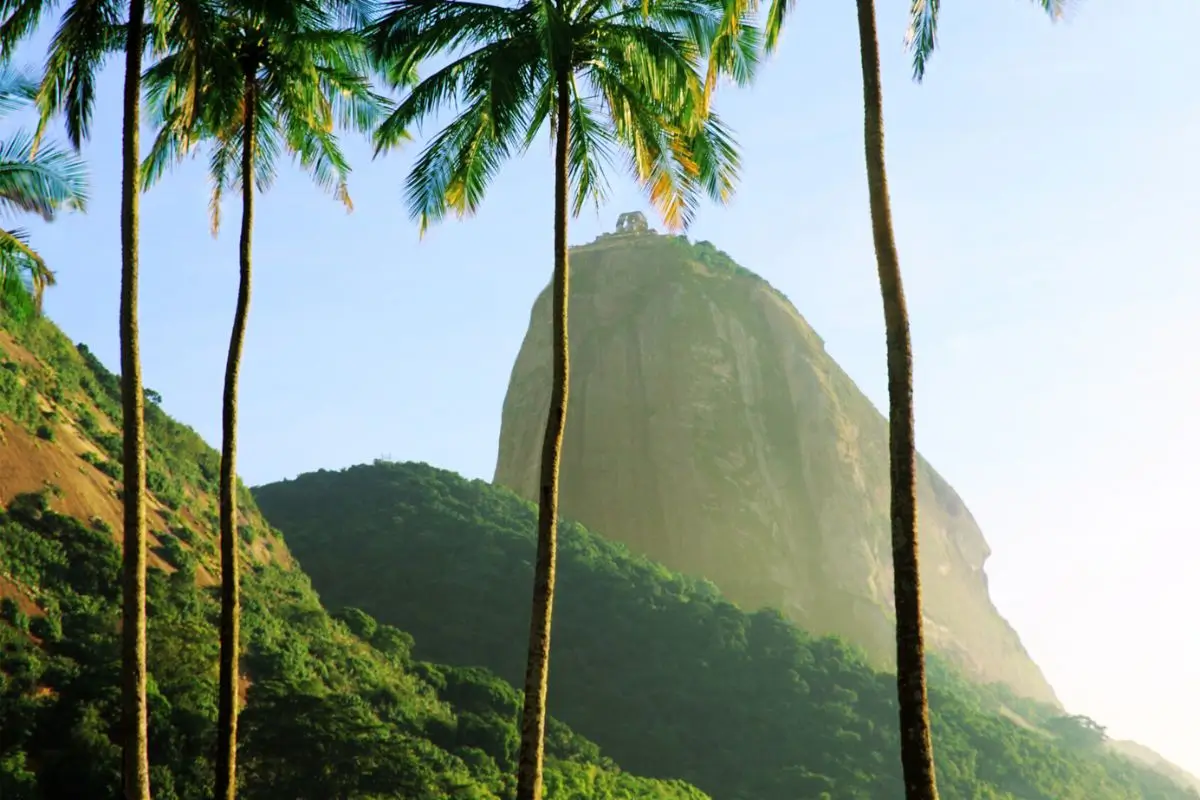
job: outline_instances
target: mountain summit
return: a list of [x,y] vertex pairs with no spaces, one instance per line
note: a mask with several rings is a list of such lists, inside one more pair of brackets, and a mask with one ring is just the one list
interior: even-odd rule
[[[571,252],[571,388],[560,492],[562,513],[676,570],[710,579],[730,598],[749,609],[771,605],[816,634],[837,634],[862,647],[877,666],[889,666],[894,659],[892,578],[889,530],[887,429],[885,419],[825,350],[821,339],[782,294],[709,243],[656,234],[642,226],[627,225]],[[976,681],[1005,683],[1019,695],[1058,705],[1053,690],[989,597],[984,565],[991,551],[962,499],[924,459],[919,459],[919,516],[927,641]],[[550,384],[550,297],[546,290],[536,300],[504,401],[495,481],[530,499],[537,497],[538,459]]]

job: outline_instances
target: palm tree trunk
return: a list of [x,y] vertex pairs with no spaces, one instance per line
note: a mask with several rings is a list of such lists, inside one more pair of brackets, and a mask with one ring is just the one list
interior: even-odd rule
[[223,399],[223,425],[220,476],[220,546],[222,567],[217,768],[215,800],[235,800],[237,787],[236,769],[240,619],[236,473],[237,395],[239,373],[248,317],[251,289],[251,251],[253,224],[255,111],[257,102],[254,74],[245,77],[243,134],[241,164],[242,186],[242,214],[239,247],[240,278],[235,314],[227,358]]
[[139,163],[140,157],[139,129],[144,0],[130,0],[124,83],[120,232],[122,253],[120,313],[120,334],[123,434],[123,525],[122,704],[123,793],[125,800],[150,800],[149,772],[146,637],[146,581],[145,448],[144,407],[137,318],[138,290]]
[[914,438],[912,352],[908,318],[892,222],[885,164],[881,82],[874,0],[857,0],[865,112],[865,154],[874,245],[884,308],[887,342],[891,484],[891,523],[897,651],[897,681],[903,776],[908,800],[938,800],[927,697],[917,531],[916,466]]
[[540,465],[538,537],[522,719],[516,800],[542,800],[544,740],[550,647],[550,638],[556,564],[559,472],[569,393],[568,308],[569,270],[567,247],[569,115],[569,75],[560,69],[557,80],[557,96],[555,170],[553,309],[553,380]]

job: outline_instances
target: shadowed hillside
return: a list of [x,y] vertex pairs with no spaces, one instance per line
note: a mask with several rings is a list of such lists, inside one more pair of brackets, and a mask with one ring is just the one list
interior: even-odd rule
[[[120,486],[119,383],[83,346],[76,348],[47,320],[18,325],[10,321],[0,336],[0,696],[0,797],[4,800],[101,800],[118,796],[120,773],[114,734],[119,718]],[[413,659],[411,635],[352,610],[331,617],[242,486],[244,697],[247,703],[240,722],[240,796],[246,800],[435,800],[511,798],[520,695],[486,670],[438,666]],[[206,800],[212,796],[217,684],[216,483],[219,458],[192,430],[169,419],[148,390],[151,557],[148,581],[150,756],[155,800]],[[547,796],[557,799],[703,800],[704,794],[682,783],[645,780],[623,773],[593,745],[553,720],[548,735]]]
[[[713,584],[679,575],[573,523],[563,523],[550,678],[550,710],[628,767],[646,775],[681,777],[720,800],[797,800],[801,798],[892,800],[904,796],[899,774],[894,678],[869,669],[859,652],[834,638],[812,638],[771,609],[748,613],[724,599]],[[329,604],[355,606],[415,633],[417,655],[454,664],[484,666],[513,681],[522,674],[535,543],[535,507],[506,490],[423,465],[379,462],[342,471],[322,471],[255,489],[261,509],[286,534],[299,560]],[[937,660],[932,669],[931,699],[941,795],[954,800],[1180,800],[1198,797],[1156,773],[1109,754],[1087,721],[1063,716],[1056,707],[1018,697],[1004,685],[978,686]]]

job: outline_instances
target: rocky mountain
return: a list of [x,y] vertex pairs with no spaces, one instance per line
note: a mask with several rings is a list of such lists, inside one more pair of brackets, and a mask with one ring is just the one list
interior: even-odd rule
[[[561,513],[676,570],[711,580],[744,608],[775,607],[811,632],[839,634],[862,647],[876,666],[887,666],[894,656],[886,420],[824,349],[823,342],[785,296],[710,244],[636,230],[607,236],[571,251],[571,327],[572,385],[561,475]],[[931,647],[980,683],[1002,682],[1026,698],[1057,705],[1053,690],[989,597],[985,565],[990,549],[973,517],[949,483],[922,459],[919,466],[919,517],[927,633]],[[495,482],[536,499],[538,462],[550,377],[550,310],[547,290],[534,303],[528,331],[516,360],[503,407]]]

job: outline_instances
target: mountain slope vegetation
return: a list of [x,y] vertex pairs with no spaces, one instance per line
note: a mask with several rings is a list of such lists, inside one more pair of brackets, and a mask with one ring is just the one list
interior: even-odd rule
[[[0,502],[0,796],[7,800],[116,797],[119,789],[119,546],[121,460],[119,382],[84,346],[76,347],[45,319],[16,323],[10,318],[0,336]],[[241,796],[249,800],[484,799],[511,797],[520,694],[486,669],[439,666],[412,658],[413,637],[356,611],[330,616],[243,485],[239,530],[246,571],[243,577],[243,695],[247,705],[241,720]],[[217,455],[194,431],[170,419],[160,408],[161,398],[147,390],[151,549],[149,577],[150,753],[155,800],[196,800],[211,797],[217,697],[216,503]],[[648,780],[624,773],[591,743],[553,721],[548,734],[547,798],[704,800],[705,794],[681,782]]]
[[[859,651],[834,638],[813,638],[769,608],[749,613],[726,601],[711,583],[681,576],[571,522],[562,525],[549,710],[640,774],[684,779],[719,800],[792,800],[804,798],[883,800],[901,797],[893,677],[870,669]],[[424,465],[378,462],[341,471],[322,471],[255,489],[260,509],[281,529],[327,603],[355,607],[414,633],[418,656],[457,665],[488,667],[509,680],[520,678],[534,547],[534,507],[506,490]],[[1065,716],[1053,706],[1019,698],[1002,685],[977,687],[935,659],[931,692],[939,783],[943,797],[992,800],[1179,800],[1198,797],[1167,778],[1109,753],[1091,720]]]

